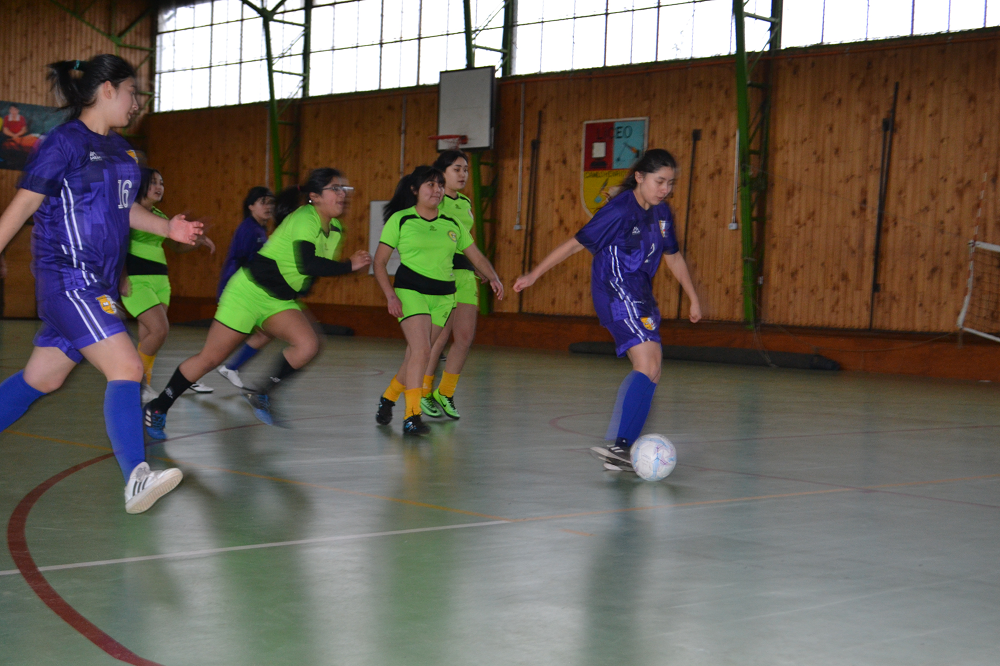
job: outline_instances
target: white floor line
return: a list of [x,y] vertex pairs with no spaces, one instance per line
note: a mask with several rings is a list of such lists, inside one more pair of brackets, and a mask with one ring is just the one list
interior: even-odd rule
[[[131,563],[155,560],[176,559],[267,548],[315,544],[342,541],[346,541],[438,531],[511,524],[512,521],[498,520],[473,523],[456,524],[441,526],[349,535],[322,537],[307,539],[219,548],[189,551],[155,555],[45,566],[39,567],[39,571],[43,572]],[[21,575],[19,569],[0,570],[0,576]]]

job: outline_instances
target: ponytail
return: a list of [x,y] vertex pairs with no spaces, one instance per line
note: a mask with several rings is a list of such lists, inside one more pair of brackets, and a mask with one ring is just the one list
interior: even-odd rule
[[84,109],[94,104],[98,88],[106,81],[110,81],[115,88],[128,78],[136,78],[136,72],[132,65],[116,55],[102,54],[88,60],[73,60],[61,61],[49,64],[48,78],[56,95],[63,103],[63,108],[69,110],[69,119],[77,119]]
[[417,202],[417,192],[425,182],[434,181],[444,186],[445,180],[442,171],[435,167],[422,165],[415,168],[413,172],[403,177],[399,182],[392,198],[383,208],[383,222],[387,222],[390,217],[397,212],[414,206]]
[[675,159],[668,151],[661,149],[649,149],[633,164],[628,173],[621,183],[619,191],[634,190],[638,184],[635,174],[639,172],[646,174],[654,173],[665,167],[669,167],[677,172],[677,164]]
[[325,167],[312,170],[304,184],[289,187],[281,191],[275,198],[275,207],[274,218],[276,228],[290,214],[299,207],[307,202],[309,194],[318,194],[332,182],[334,178],[343,178],[342,173],[335,168]]

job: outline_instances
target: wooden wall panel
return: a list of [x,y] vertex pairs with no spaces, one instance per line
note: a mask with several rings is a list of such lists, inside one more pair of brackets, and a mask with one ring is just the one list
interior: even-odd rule
[[[115,47],[108,39],[48,1],[28,0],[0,0],[0,13],[3,17],[3,35],[0,48],[0,99],[38,105],[54,106],[58,104],[49,87],[46,65],[51,62],[70,59],[86,59],[98,54],[115,52]],[[5,309],[3,315],[11,317],[35,317],[34,283],[30,270],[30,223],[19,233],[5,253],[9,274],[3,284]],[[121,32],[145,11],[148,3],[144,0],[97,0],[90,4],[85,14],[89,21],[107,32]],[[0,170],[0,211],[7,206],[14,194],[20,172]],[[153,47],[153,18],[145,18],[129,34],[128,42]],[[148,63],[139,68],[139,90],[150,90],[151,67]],[[138,66],[146,52],[123,48],[118,54]]]
[[264,103],[216,109],[153,114],[145,120],[143,131],[148,137],[148,163],[160,170],[164,178],[165,192],[160,208],[170,216],[185,212],[190,219],[204,220],[206,233],[218,247],[213,256],[203,247],[181,255],[167,251],[168,268],[173,295],[215,298],[218,279],[233,233],[242,220],[242,202],[250,187],[269,184],[267,109]]

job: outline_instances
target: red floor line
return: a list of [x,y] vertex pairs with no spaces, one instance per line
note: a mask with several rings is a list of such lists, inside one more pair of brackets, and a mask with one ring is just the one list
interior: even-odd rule
[[8,546],[14,562],[26,581],[39,598],[58,616],[74,629],[107,654],[123,662],[139,666],[161,666],[156,662],[140,657],[118,642],[87,619],[58,594],[39,570],[29,551],[26,535],[26,522],[31,509],[42,495],[57,483],[78,471],[112,457],[114,453],[108,453],[78,464],[63,471],[43,482],[26,495],[16,507],[8,523],[7,536]]

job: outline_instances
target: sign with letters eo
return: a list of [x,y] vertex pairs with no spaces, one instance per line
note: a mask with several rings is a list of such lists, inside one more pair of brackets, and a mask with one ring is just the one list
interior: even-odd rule
[[607,120],[589,121],[584,122],[584,136],[582,156],[582,175],[581,192],[584,206],[592,216],[616,193],[617,187],[627,174],[629,169],[647,148],[648,117]]

